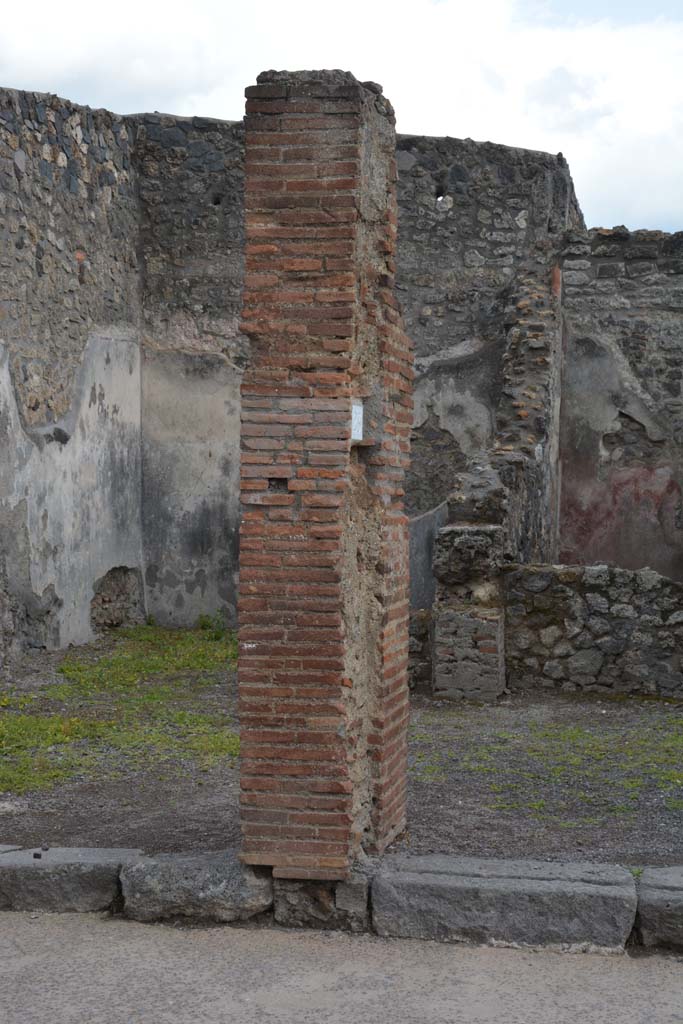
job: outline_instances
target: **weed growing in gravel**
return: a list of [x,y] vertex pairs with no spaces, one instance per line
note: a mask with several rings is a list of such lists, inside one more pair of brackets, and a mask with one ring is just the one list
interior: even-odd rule
[[666,719],[642,717],[636,725],[623,726],[606,716],[597,718],[594,726],[528,719],[519,730],[482,728],[477,711],[468,705],[460,709],[442,708],[421,713],[411,728],[411,771],[420,782],[444,781],[457,788],[459,779],[469,780],[466,785],[482,787],[482,804],[497,812],[516,811],[534,819],[572,829],[599,823],[598,814],[629,823],[643,805],[655,801],[669,812],[683,811],[683,714],[672,713]]
[[128,769],[164,767],[169,770],[180,770],[185,761],[205,770],[225,758],[235,758],[239,752],[239,738],[229,715],[216,706],[216,689],[236,659],[236,640],[220,619],[206,618],[193,630],[169,630],[152,624],[119,630],[114,651],[92,660],[74,653],[66,656],[58,670],[65,681],[28,696],[0,692],[0,791],[17,794],[43,789],[74,776],[117,774]]

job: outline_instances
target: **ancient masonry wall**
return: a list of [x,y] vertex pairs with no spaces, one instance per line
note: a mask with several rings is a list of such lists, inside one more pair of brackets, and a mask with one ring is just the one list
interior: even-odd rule
[[[139,603],[160,622],[190,626],[201,613],[221,611],[235,622],[239,488],[239,384],[247,346],[238,329],[243,250],[242,228],[243,125],[149,114],[127,118],[74,105],[57,97],[0,89],[0,548],[4,617],[12,620],[12,646],[58,646],[86,641],[108,619],[139,619]],[[113,572],[143,580],[143,588],[110,587]]]
[[[78,106],[56,97],[0,89],[0,608],[3,651],[28,644],[57,646],[90,638],[94,624],[139,612],[139,579],[146,610],[162,623],[192,624],[200,613],[221,611],[235,621],[239,517],[239,387],[249,345],[238,324],[242,280],[244,125],[159,114],[123,117]],[[681,339],[683,234],[584,228],[564,158],[467,140],[403,136],[397,142],[399,217],[396,287],[417,356],[412,461],[406,480],[406,505],[411,517],[412,653],[416,676],[443,696],[493,692],[503,685],[500,647],[506,622],[504,580],[498,563],[605,562],[635,570],[647,563],[666,577],[682,580]],[[438,683],[431,679],[433,652],[438,645]]]
[[141,263],[142,333],[142,516],[147,610],[160,622],[183,625],[195,623],[199,615],[220,610],[235,624],[239,510],[239,386],[249,347],[239,329],[243,255],[243,124],[146,114],[129,119],[135,130],[135,152],[140,210],[139,252]]
[[[454,472],[443,474],[442,487],[448,487],[448,525],[435,533],[433,556],[435,595],[431,618],[432,686],[438,697],[490,698],[505,690],[505,609],[499,567],[506,561],[554,561],[558,543],[560,375],[562,339],[560,252],[566,228],[583,224],[564,159],[515,151],[511,160],[516,176],[508,175],[507,215],[492,212],[485,203],[474,208],[477,240],[473,240],[471,223],[462,229],[466,245],[474,246],[466,254],[465,265],[476,266],[485,281],[486,254],[496,269],[487,291],[476,286],[472,293],[488,303],[489,317],[486,322],[488,362],[475,358],[468,380],[479,380],[479,406],[489,424]],[[432,400],[444,405],[448,392],[444,368],[437,359],[430,367]],[[451,409],[469,413],[460,429],[467,430],[473,418],[471,406],[458,405],[465,387],[456,374],[449,386]],[[419,660],[424,652],[424,614],[415,609],[414,645]],[[472,353],[472,339],[455,350],[456,360]],[[486,148],[493,167],[500,156],[495,146]],[[451,309],[462,318],[462,308],[452,302]],[[495,204],[501,203],[500,189],[495,190]],[[444,186],[436,202],[444,203]],[[453,445],[446,440],[444,449],[453,452]],[[480,390],[487,378],[488,393]]]
[[[243,860],[273,866],[276,877],[344,878],[360,850],[381,851],[403,826],[406,746],[408,579],[407,523],[403,510],[403,479],[408,459],[411,416],[411,360],[393,291],[396,227],[393,111],[376,85],[364,85],[342,72],[269,73],[247,92],[246,263],[243,328],[252,341],[252,357],[242,385],[242,503],[239,619],[242,752]],[[352,446],[352,403],[363,403],[364,432]]]
[[21,419],[28,428],[55,423],[71,409],[73,388],[88,339],[105,325],[123,327],[136,336],[140,315],[136,246],[138,210],[132,162],[133,137],[125,119],[109,112],[81,107],[52,96],[2,89],[0,99],[0,336],[8,351]]
[[632,569],[648,566],[677,580],[683,580],[683,334],[683,232],[672,235],[651,231],[632,232],[619,228],[568,236],[563,267],[566,346],[562,415],[562,560],[568,562],[606,562]]
[[[509,394],[505,389],[528,386],[517,378],[516,358],[526,359],[524,342],[514,333],[538,322],[537,311],[549,306],[550,273],[562,247],[564,230],[583,226],[567,164],[562,157],[469,140],[399,136],[397,155],[399,171],[399,244],[397,258],[397,287],[408,333],[415,345],[415,421],[406,502],[411,517],[429,511],[450,495],[458,475],[493,449],[498,431],[508,428],[500,444],[523,442],[537,430],[538,410],[533,408],[533,395]],[[529,353],[532,387],[539,370],[538,358],[549,354],[540,345]],[[511,401],[522,401],[523,406],[508,408]]]
[[[681,571],[681,401],[681,286],[683,235],[620,229],[566,232],[549,276],[526,279],[529,293],[514,305],[520,319],[511,328],[504,360],[507,381],[497,415],[499,428],[491,460],[498,476],[487,481],[486,465],[469,475],[461,473],[447,504],[452,524],[435,535],[433,564],[436,587],[431,644],[427,644],[422,616],[415,615],[415,665],[422,678],[425,647],[432,656],[432,691],[441,697],[485,699],[510,689],[537,687],[681,695],[681,638],[677,616]],[[558,546],[567,565],[514,566],[514,562],[558,562]],[[558,498],[561,504],[559,536],[551,534]]]
[[140,480],[139,326],[140,314],[136,247],[138,210],[132,165],[132,134],[124,119],[111,113],[80,108],[54,97],[4,90],[0,92],[0,564],[0,587],[7,587],[2,603],[11,611],[13,645],[55,646],[81,642],[91,636],[90,609],[94,582],[116,566],[141,565]]
[[593,692],[607,694],[636,693],[683,698],[683,585],[648,569],[633,571],[605,566],[511,566],[503,572],[507,612],[507,654],[508,684],[511,690],[556,689],[565,692]]

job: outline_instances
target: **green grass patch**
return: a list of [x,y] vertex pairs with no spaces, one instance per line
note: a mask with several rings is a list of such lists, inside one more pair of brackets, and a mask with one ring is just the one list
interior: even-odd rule
[[[498,811],[516,809],[533,819],[551,821],[567,828],[578,828],[593,821],[593,814],[602,816],[597,820],[628,820],[654,802],[666,812],[681,813],[683,806],[683,714],[635,715],[628,721],[602,714],[594,721],[577,724],[529,719],[519,722],[519,728],[490,729],[467,709],[440,709],[441,721],[432,723],[433,712],[423,713],[415,723],[411,734],[412,774],[424,781],[442,781],[443,777],[456,789],[463,779],[469,789],[480,788],[482,804]],[[439,762],[439,771],[425,772],[428,763]],[[450,735],[455,721],[462,728],[459,736]]]
[[0,694],[0,792],[19,794],[47,788],[74,776],[120,777],[129,770],[146,769],[182,770],[184,763],[207,770],[227,758],[233,759],[239,754],[239,737],[233,720],[222,707],[226,695],[218,689],[236,660],[236,639],[218,619],[203,619],[194,630],[169,630],[152,624],[118,631],[114,650],[102,656],[88,658],[76,653],[66,655],[58,670],[64,681],[32,695],[18,695],[9,690]]

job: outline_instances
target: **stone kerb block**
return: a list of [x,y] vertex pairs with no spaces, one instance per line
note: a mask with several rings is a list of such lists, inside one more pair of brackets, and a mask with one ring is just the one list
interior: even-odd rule
[[610,950],[623,950],[635,922],[637,899],[634,879],[628,870],[614,865],[580,864],[557,864],[540,862],[432,856],[390,858],[373,879],[372,910],[374,929],[382,936],[420,938],[442,941]]
[[639,881],[639,897],[637,926],[642,944],[647,947],[661,947],[683,950],[683,865],[663,868],[646,868]]
[[135,920],[146,922],[176,917],[182,917],[223,922],[242,921],[268,910],[273,902],[273,880],[242,864],[233,850],[199,854],[169,854],[143,858],[122,867],[121,880],[125,915]]
[[0,854],[0,909],[20,911],[79,912],[92,912],[107,909],[113,905],[119,894],[119,872],[123,866],[135,862],[141,855],[141,851],[130,849],[65,848],[50,848],[34,850],[12,850]]

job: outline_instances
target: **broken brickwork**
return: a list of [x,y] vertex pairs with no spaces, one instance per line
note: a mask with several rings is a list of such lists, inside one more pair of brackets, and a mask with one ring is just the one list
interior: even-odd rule
[[[252,342],[251,360],[242,383],[242,506],[239,610],[243,860],[273,867],[276,877],[344,879],[360,850],[381,851],[403,827],[407,720],[408,584],[407,522],[403,508],[403,479],[408,460],[411,422],[411,357],[393,289],[396,237],[394,112],[378,87],[341,72],[265,73],[247,93],[246,146],[246,257],[242,328]],[[352,444],[352,404],[363,405],[363,432]]]

